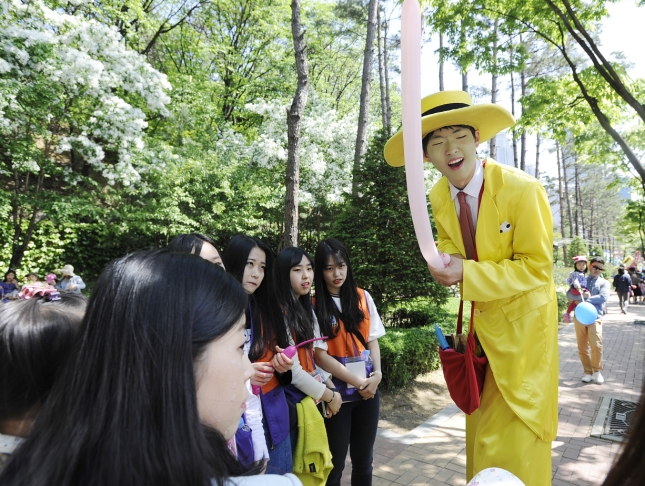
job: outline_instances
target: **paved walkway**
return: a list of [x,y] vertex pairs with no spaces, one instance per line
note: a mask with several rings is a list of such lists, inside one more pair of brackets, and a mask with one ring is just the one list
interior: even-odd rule
[[[574,326],[569,324],[559,331],[560,378],[559,387],[559,423],[558,434],[552,449],[554,486],[589,486],[602,484],[621,444],[590,437],[591,425],[600,404],[601,395],[637,402],[642,388],[645,357],[645,305],[631,305],[627,317],[620,314],[616,296],[613,292],[603,324],[604,367],[603,375],[607,381],[602,385],[580,382],[583,371],[578,358]],[[373,486],[424,485],[465,485],[465,415],[453,406],[445,409],[405,436],[380,429],[375,449]],[[343,485],[349,485],[350,467],[348,463],[343,476]]]

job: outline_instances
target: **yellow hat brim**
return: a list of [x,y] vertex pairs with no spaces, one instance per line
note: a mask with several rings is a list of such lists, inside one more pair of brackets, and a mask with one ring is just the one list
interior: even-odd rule
[[[442,127],[458,125],[467,125],[479,130],[480,136],[479,144],[487,141],[503,130],[513,125],[515,121],[510,112],[501,106],[494,104],[479,104],[471,106],[429,115],[421,118],[422,130],[422,137],[429,133]],[[405,166],[405,162],[403,142],[403,134],[402,129],[389,139],[384,148],[384,156],[388,164],[395,167]]]

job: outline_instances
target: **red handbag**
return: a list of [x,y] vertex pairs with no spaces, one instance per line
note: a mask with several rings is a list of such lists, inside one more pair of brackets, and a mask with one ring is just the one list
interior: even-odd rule
[[[466,342],[466,347],[463,353],[451,348],[445,350],[439,349],[439,356],[442,364],[444,377],[451,397],[457,406],[465,413],[469,415],[480,407],[480,398],[483,388],[486,369],[488,361],[486,356],[479,357],[475,355],[474,322],[474,302],[472,302],[470,324]],[[456,336],[462,335],[463,305],[461,300],[459,310]]]

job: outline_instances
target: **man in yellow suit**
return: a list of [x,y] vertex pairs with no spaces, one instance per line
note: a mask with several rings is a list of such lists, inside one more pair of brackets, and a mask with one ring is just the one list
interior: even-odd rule
[[[546,193],[539,181],[520,170],[500,164],[491,159],[479,160],[475,148],[514,123],[513,117],[502,107],[492,104],[473,105],[470,96],[462,91],[443,91],[422,99],[422,124],[424,159],[433,165],[444,175],[429,193],[438,235],[438,250],[452,256],[449,264],[445,269],[429,268],[435,280],[447,287],[460,282],[462,299],[473,302],[475,331],[488,360],[480,408],[466,418],[467,481],[484,468],[499,467],[512,472],[528,486],[550,485],[552,477],[551,458],[551,442],[556,436],[558,417],[557,401],[558,388],[557,304],[553,278],[552,213]],[[405,164],[402,136],[400,131],[387,142],[384,155],[390,165],[401,166]],[[474,233],[476,260],[462,238],[462,226],[465,232]]]

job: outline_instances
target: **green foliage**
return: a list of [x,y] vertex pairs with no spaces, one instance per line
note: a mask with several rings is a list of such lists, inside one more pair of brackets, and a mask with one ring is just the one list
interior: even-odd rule
[[440,368],[440,363],[438,353],[438,344],[433,327],[426,327],[422,328],[389,330],[385,336],[379,339],[379,345],[381,354],[383,377],[380,385],[385,391],[400,388],[411,382],[416,376]]
[[428,326],[436,322],[442,322],[447,320],[450,315],[446,308],[437,306],[433,301],[427,298],[418,298],[399,302],[388,310],[387,319],[388,325],[399,328],[414,328]]
[[589,255],[589,251],[588,247],[584,241],[580,237],[576,236],[570,244],[568,248],[568,255],[569,261],[568,263],[572,269],[574,264],[573,261],[573,257],[581,255]]
[[590,251],[589,254],[590,257],[602,257],[604,256],[604,252],[602,247],[598,245],[594,245]]
[[568,302],[566,296],[566,294],[562,292],[556,292],[557,301],[558,307],[558,318],[564,314],[568,306]]
[[419,249],[409,211],[404,169],[394,168],[386,163],[383,156],[383,148],[388,136],[384,131],[378,131],[370,143],[362,165],[356,176],[360,183],[358,195],[350,199],[332,232],[348,247],[358,284],[370,291],[379,309],[386,311],[400,301],[420,297],[429,297],[436,306],[441,306],[446,300],[449,290],[434,282]]

